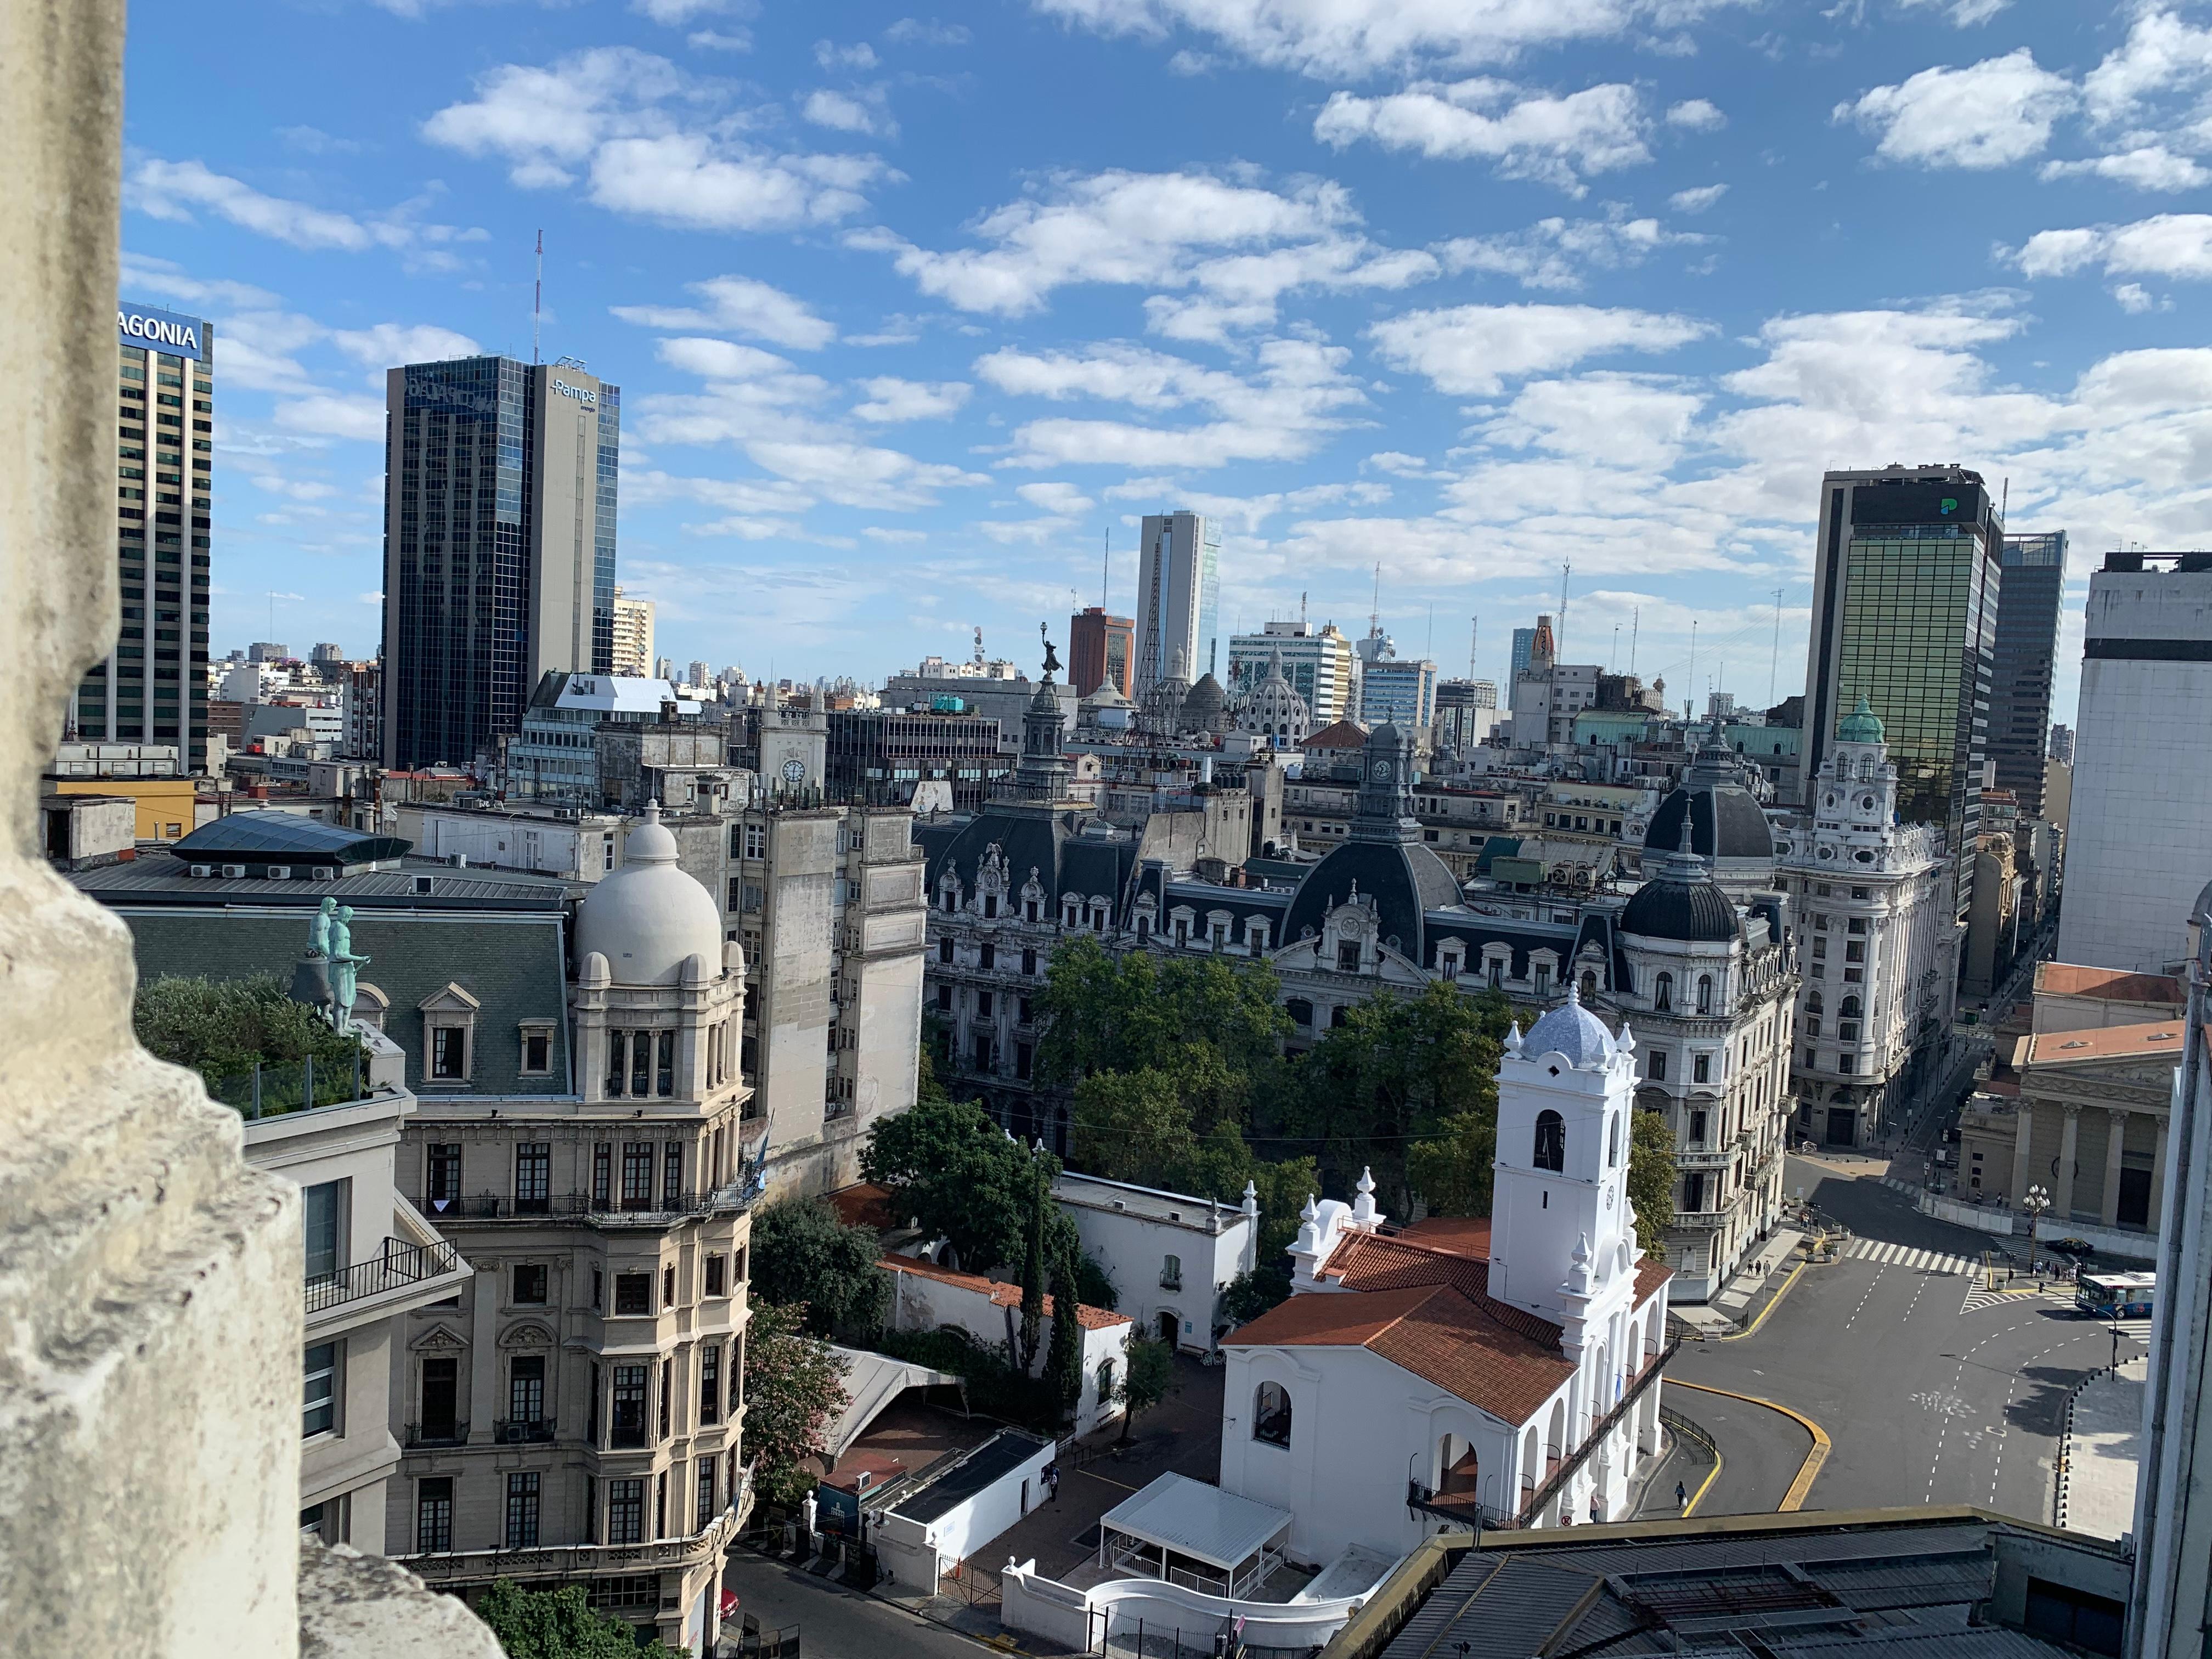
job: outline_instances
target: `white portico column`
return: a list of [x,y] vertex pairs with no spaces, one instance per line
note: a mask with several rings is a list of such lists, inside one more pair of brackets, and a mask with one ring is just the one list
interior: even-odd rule
[[2054,1218],[2062,1222],[2070,1218],[2073,1206],[2075,1164],[2078,1150],[2079,1120],[2082,1108],[2070,1102],[2063,1106],[2063,1123],[2053,1207]]
[[2033,1180],[2031,1150],[2036,1113],[2033,1102],[2022,1097],[2014,1103],[2015,1138],[2010,1190],[2010,1205],[2014,1209],[2021,1209]]
[[2100,1224],[2108,1227],[2116,1225],[2123,1166],[2124,1144],[2129,1113],[2124,1108],[2110,1108],[2107,1112],[2108,1121],[2106,1164],[2100,1215]]

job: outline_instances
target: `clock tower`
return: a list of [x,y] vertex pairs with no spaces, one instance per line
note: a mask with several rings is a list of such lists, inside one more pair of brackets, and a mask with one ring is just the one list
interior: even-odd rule
[[1369,734],[1364,747],[1352,837],[1364,841],[1399,843],[1419,842],[1420,828],[1413,814],[1412,794],[1414,748],[1411,736],[1394,724],[1385,722]]
[[820,789],[824,781],[828,717],[810,696],[803,704],[769,707],[760,711],[758,748],[759,786],[768,794],[789,798]]

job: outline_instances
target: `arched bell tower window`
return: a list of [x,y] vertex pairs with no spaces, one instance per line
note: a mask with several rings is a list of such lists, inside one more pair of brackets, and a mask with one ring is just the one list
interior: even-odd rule
[[1538,1114],[1534,1128],[1533,1163],[1535,1169],[1563,1173],[1565,1165],[1565,1121],[1557,1111],[1547,1109]]
[[1697,983],[1697,1011],[1700,1016],[1709,1016],[1712,1012],[1714,986],[1712,977],[1709,975],[1700,975]]
[[1674,979],[1671,974],[1662,972],[1656,976],[1654,992],[1654,1008],[1660,1012],[1671,1010],[1674,988]]

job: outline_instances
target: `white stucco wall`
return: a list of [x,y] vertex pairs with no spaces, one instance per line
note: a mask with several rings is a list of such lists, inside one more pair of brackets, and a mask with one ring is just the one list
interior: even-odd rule
[[[1240,1211],[1205,1200],[1065,1175],[1054,1182],[1054,1196],[1076,1225],[1085,1250],[1099,1261],[1119,1295],[1115,1310],[1130,1316],[1148,1335],[1161,1335],[1163,1313],[1174,1316],[1176,1345],[1204,1353],[1213,1347],[1219,1292],[1251,1265],[1256,1225]],[[1170,1255],[1180,1261],[1180,1290],[1163,1284],[1164,1263]],[[1162,1208],[1187,1216],[1185,1224],[1159,1218]],[[1220,1231],[1212,1233],[1204,1224],[1209,1214],[1219,1214]],[[1117,1197],[1130,1206],[1118,1211],[1113,1206]]]
[[[986,1345],[1005,1349],[1018,1338],[1019,1310],[994,1303],[988,1291],[973,1285],[952,1282],[925,1273],[902,1271],[896,1258],[884,1259],[894,1278],[892,1329],[922,1331],[945,1326],[959,1328]],[[1110,1361],[1115,1381],[1126,1377],[1127,1344],[1133,1325],[1118,1317],[1112,1323],[1084,1328],[1083,1382],[1073,1423],[1076,1434],[1085,1434],[1121,1414],[1119,1405],[1100,1397],[1101,1368]],[[1053,1319],[1042,1321],[1033,1374],[1041,1373],[1049,1352]]]
[[1043,1472],[1054,1459],[1057,1445],[1048,1440],[1026,1459],[966,1502],[933,1522],[924,1523],[886,1511],[876,1518],[872,1532],[881,1561],[890,1569],[903,1593],[933,1593],[938,1577],[980,1552],[1047,1498]]

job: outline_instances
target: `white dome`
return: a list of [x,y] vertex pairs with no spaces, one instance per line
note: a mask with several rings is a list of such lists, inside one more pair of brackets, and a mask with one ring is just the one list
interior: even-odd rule
[[1566,1001],[1543,1014],[1529,1029],[1522,1042],[1522,1054],[1531,1060],[1550,1052],[1561,1053],[1576,1068],[1605,1064],[1616,1052],[1616,1043],[1602,1021],[1580,1003],[1577,990],[1571,984]]
[[712,896],[702,884],[677,866],[678,848],[673,835],[660,824],[658,803],[648,801],[644,821],[628,834],[623,867],[603,878],[578,907],[576,951],[580,960],[597,954],[607,963],[614,983],[631,985],[678,984],[688,958],[700,954],[711,964],[723,962],[722,919]]

